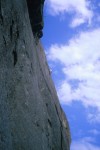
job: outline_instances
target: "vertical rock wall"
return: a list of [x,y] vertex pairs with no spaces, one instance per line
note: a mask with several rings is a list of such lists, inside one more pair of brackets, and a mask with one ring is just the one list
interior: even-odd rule
[[59,103],[54,85],[53,84],[50,73],[45,56],[43,49],[40,42],[36,43],[32,32],[28,14],[27,5],[25,0],[0,0],[0,150],[70,150],[70,135],[68,123]]

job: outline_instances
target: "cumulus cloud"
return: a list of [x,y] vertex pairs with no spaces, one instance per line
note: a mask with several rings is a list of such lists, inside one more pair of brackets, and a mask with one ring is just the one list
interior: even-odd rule
[[[63,103],[67,104],[77,100],[77,101],[81,101],[86,107],[90,106],[98,108],[99,112],[100,112],[100,65],[100,28],[99,28],[92,31],[81,33],[77,36],[71,39],[68,43],[64,45],[60,45],[56,44],[51,46],[49,50],[48,56],[49,60],[56,63],[57,65],[58,60],[62,65],[62,72],[64,73],[65,77],[65,79],[63,80],[58,88],[58,93],[61,103]],[[75,84],[75,89],[71,84],[72,81],[74,86]],[[92,120],[92,116],[90,116],[91,119],[89,120]]]
[[91,7],[91,3],[90,5],[89,1],[85,0],[69,0],[71,1],[67,0],[48,0],[47,4],[50,14],[53,15],[65,14],[66,12],[69,13],[73,13],[74,15],[73,22],[72,20],[71,27],[75,27],[87,21],[89,22],[87,23],[90,23],[93,16],[93,13],[90,7]]

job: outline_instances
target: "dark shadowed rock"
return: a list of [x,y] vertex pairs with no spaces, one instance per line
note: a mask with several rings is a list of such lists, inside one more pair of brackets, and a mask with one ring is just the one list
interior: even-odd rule
[[50,71],[48,67],[44,52],[40,42],[38,42],[35,40],[32,32],[28,14],[27,5],[25,0],[0,0],[0,150],[69,150],[70,144],[70,135],[68,123],[64,114],[60,106],[57,96],[56,91],[51,78]]

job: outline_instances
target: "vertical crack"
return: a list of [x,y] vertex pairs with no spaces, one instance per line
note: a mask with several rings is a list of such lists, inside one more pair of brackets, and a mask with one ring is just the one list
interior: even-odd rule
[[0,23],[3,24],[3,17],[1,7],[1,0],[0,2]]
[[17,40],[19,37],[19,32],[18,27],[17,25],[16,32]]
[[16,65],[17,61],[17,54],[16,50],[13,50],[12,55],[13,53],[14,63],[14,67]]
[[13,62],[14,66],[15,66],[18,60],[17,52],[16,49],[19,36],[19,32],[18,23],[16,19],[15,17],[14,20],[13,18],[10,26],[10,34],[11,42],[14,42],[14,45],[15,47],[12,52],[13,56]]
[[50,119],[48,119],[49,126],[52,127],[52,124]]
[[11,40],[12,42],[13,33],[13,29],[14,21],[12,19],[12,24],[10,26],[10,34]]
[[7,43],[5,37],[3,35],[4,44],[6,47]]
[[62,130],[62,126],[60,127],[61,133],[61,150],[63,150],[63,139]]

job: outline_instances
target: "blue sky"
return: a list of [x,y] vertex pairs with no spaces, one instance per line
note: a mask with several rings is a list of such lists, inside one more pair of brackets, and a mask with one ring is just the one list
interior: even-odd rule
[[100,107],[100,64],[100,1],[98,0],[55,0],[48,0],[45,2],[44,15],[45,26],[44,29],[44,36],[42,40],[45,50],[50,68],[52,71],[52,77],[55,83],[60,102],[64,110],[69,121],[71,131],[72,139],[71,150],[100,150]]

